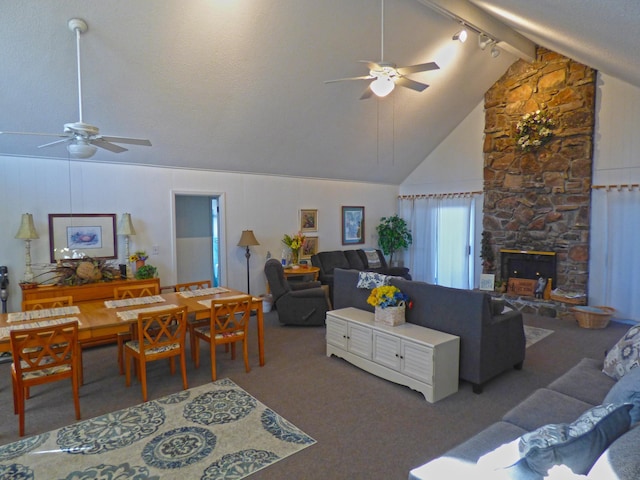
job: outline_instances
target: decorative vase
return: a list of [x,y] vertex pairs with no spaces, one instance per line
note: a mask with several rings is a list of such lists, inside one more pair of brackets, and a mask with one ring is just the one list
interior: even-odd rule
[[137,260],[136,263],[136,269],[138,269],[145,265],[145,260]]
[[299,261],[299,249],[292,249],[291,252],[291,261],[292,265],[298,265]]

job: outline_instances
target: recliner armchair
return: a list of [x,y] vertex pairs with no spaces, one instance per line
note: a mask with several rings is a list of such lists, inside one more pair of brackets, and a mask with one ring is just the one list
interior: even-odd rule
[[283,267],[277,259],[270,259],[265,264],[264,270],[278,314],[280,323],[287,325],[325,325],[326,312],[330,309],[327,296],[320,282],[295,282],[290,284],[284,276]]

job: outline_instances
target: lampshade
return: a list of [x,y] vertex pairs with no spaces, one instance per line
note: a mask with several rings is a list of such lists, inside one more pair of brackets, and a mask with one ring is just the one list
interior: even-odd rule
[[132,223],[130,213],[123,213],[117,228],[117,235],[135,235],[136,233]]
[[83,140],[78,140],[74,143],[67,144],[67,149],[69,153],[73,158],[77,158],[84,159],[92,157],[97,151],[97,147]]
[[259,245],[259,243],[256,238],[252,230],[245,230],[243,231],[242,232],[241,237],[237,245],[245,247]]
[[21,224],[17,233],[15,237],[17,239],[29,240],[34,239],[38,239],[39,237],[36,231],[34,223],[32,214],[28,213],[23,213],[21,220]]
[[393,91],[395,87],[395,83],[389,76],[385,75],[381,75],[376,78],[372,83],[371,81],[370,87],[374,94],[380,97],[384,97]]

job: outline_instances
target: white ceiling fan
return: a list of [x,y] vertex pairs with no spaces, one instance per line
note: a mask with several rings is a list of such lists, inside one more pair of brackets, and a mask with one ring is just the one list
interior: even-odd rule
[[359,99],[368,99],[373,93],[379,97],[384,97],[393,91],[396,85],[414,90],[420,92],[424,91],[429,85],[412,80],[405,75],[439,69],[439,66],[434,62],[420,64],[402,67],[396,67],[395,64],[384,61],[384,0],[381,0],[381,58],[380,62],[368,61],[359,61],[362,63],[366,63],[369,69],[368,75],[330,80],[324,82],[329,83],[354,80],[372,80],[363,94]]
[[119,153],[127,151],[127,149],[115,144],[119,143],[146,146],[151,146],[151,142],[145,139],[141,139],[100,135],[98,127],[83,122],[82,94],[82,88],[80,58],[80,35],[88,30],[88,25],[83,19],[73,18],[68,21],[68,27],[76,36],[77,71],[78,83],[78,96],[79,118],[77,122],[64,124],[63,133],[59,134],[50,133],[16,132],[0,131],[0,134],[34,135],[59,137],[63,139],[41,145],[37,148],[43,148],[67,142],[67,148],[71,157],[85,159],[93,156],[99,147],[114,153]]

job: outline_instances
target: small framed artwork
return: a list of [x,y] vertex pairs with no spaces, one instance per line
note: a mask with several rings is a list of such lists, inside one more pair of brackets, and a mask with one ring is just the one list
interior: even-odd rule
[[300,232],[318,232],[318,214],[316,209],[300,209]]
[[481,274],[480,280],[479,289],[483,291],[492,291],[494,290],[495,280],[495,274]]
[[318,252],[318,237],[306,237],[302,247],[301,258],[306,259],[310,259],[310,257]]
[[364,244],[364,229],[365,223],[363,206],[342,206],[342,245],[355,244]]
[[61,259],[71,259],[86,256],[96,258],[113,259],[117,258],[116,225],[116,214],[49,214],[50,260],[52,264]]

